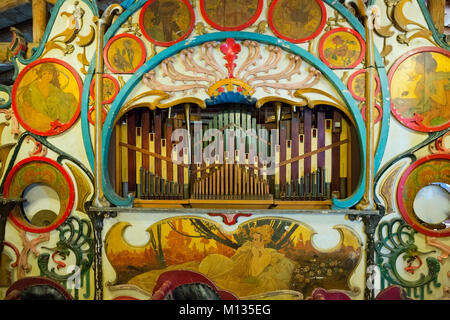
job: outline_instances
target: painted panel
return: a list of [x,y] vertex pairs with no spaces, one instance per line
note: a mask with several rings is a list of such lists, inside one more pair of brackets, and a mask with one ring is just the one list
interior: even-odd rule
[[[325,243],[314,237],[326,240],[326,234],[319,232],[309,225],[289,218],[275,217],[253,218],[236,226],[224,228],[224,226],[202,216],[180,216],[162,220],[151,225],[144,230],[131,221],[110,222],[110,228],[105,237],[105,250],[109,263],[116,272],[116,280],[109,287],[112,293],[120,292],[121,288],[135,288],[136,292],[145,292],[150,296],[155,293],[158,278],[168,271],[187,270],[201,273],[220,289],[230,292],[240,298],[259,299],[270,297],[282,299],[301,299],[311,295],[315,288],[341,289],[354,297],[360,293],[357,280],[349,281],[355,274],[363,255],[359,232],[340,224],[335,226],[328,224],[332,236]],[[145,234],[133,234],[131,241],[127,227],[135,231],[142,230]],[[147,243],[143,244],[143,238],[147,239]],[[134,246],[133,242],[140,242]]]
[[77,72],[67,63],[60,60],[52,59],[40,59],[30,64],[21,71],[14,85],[12,95],[13,96],[12,105],[15,115],[22,126],[31,132],[45,136],[58,134],[68,129],[77,119],[80,112],[81,104],[81,89],[82,85],[81,80]]
[[392,98],[391,110],[393,115],[405,126],[412,129],[425,132],[439,131],[450,127],[450,52],[443,49],[432,47],[424,47],[413,50],[406,54],[396,61],[389,71],[390,87]]

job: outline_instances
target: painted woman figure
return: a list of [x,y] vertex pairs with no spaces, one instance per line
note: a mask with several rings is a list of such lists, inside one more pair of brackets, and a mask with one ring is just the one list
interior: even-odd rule
[[272,239],[273,229],[269,224],[257,227],[250,228],[250,235],[251,239],[246,242],[229,258],[219,254],[212,254],[205,257],[199,266],[199,271],[215,282],[218,286],[242,296],[280,290],[288,290],[292,272],[295,267],[295,263],[274,249],[265,247]]
[[18,107],[20,111],[20,115],[24,121],[36,130],[41,131],[47,131],[52,129],[56,124],[63,124],[71,120],[77,109],[78,105],[77,99],[72,93],[63,91],[65,87],[61,87],[59,80],[60,71],[57,70],[53,64],[47,63],[43,63],[36,72],[38,78],[20,89],[19,94],[19,102]]
[[146,290],[151,291],[161,273],[172,270],[188,270],[199,272],[215,283],[217,287],[231,292],[240,297],[254,295],[281,290],[288,290],[290,285],[291,276],[296,264],[296,263],[274,249],[265,247],[272,240],[273,228],[269,225],[250,228],[250,240],[246,241],[232,256],[228,257],[222,254],[214,253],[208,255],[200,261],[192,261],[176,265],[172,265],[164,269],[154,270],[139,275],[131,279],[128,283],[136,285]]
[[417,108],[418,112],[423,118],[422,123],[427,126],[437,126],[447,122],[450,118],[450,72],[440,72],[436,71],[438,64],[430,52],[424,52],[424,53],[417,55],[415,59],[415,71],[420,77],[416,85],[414,92],[417,98]]
[[153,17],[149,26],[145,23],[148,34],[159,41],[166,42],[170,42],[175,40],[183,35],[183,32],[177,21],[179,13],[180,5],[177,1],[154,1],[149,7],[153,13]]

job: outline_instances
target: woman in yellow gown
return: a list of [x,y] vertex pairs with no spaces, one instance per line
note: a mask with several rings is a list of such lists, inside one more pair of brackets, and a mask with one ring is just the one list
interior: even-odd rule
[[271,226],[267,225],[251,228],[250,233],[251,239],[238,248],[233,256],[229,257],[219,254],[211,254],[207,256],[200,262],[189,262],[179,265],[173,265],[161,270],[154,270],[134,277],[128,282],[151,292],[159,275],[165,271],[174,270],[188,270],[200,272],[210,279],[221,289],[230,291],[241,297],[279,290],[288,290],[292,272],[294,270],[296,263],[274,249],[264,247],[271,241],[273,230]]

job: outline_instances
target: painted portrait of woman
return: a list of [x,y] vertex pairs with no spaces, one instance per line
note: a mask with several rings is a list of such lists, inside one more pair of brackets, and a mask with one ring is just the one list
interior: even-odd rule
[[49,135],[59,133],[69,126],[79,114],[79,88],[80,82],[71,71],[56,63],[48,61],[33,66],[33,68],[27,69],[21,76],[14,89],[14,109],[18,117],[18,119],[25,128],[44,135]]
[[200,261],[192,261],[176,265],[171,265],[164,269],[154,270],[141,274],[127,282],[148,290],[153,289],[157,279],[161,273],[172,270],[188,270],[200,272],[215,283],[219,287],[232,292],[242,297],[272,291],[289,289],[291,275],[296,265],[296,263],[288,258],[283,254],[272,248],[268,248],[267,244],[272,240],[273,230],[269,224],[251,228],[250,233],[250,239],[245,242],[230,256],[219,253],[213,253],[209,254]]
[[413,52],[398,61],[392,68],[390,72],[390,83],[392,99],[392,112],[402,123],[411,128],[422,131],[438,131],[446,128],[450,122],[450,76],[449,57],[433,49],[435,53],[425,47],[422,51],[417,52]]

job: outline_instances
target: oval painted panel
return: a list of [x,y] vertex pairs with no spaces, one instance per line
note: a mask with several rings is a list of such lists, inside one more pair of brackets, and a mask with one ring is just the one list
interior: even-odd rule
[[145,37],[154,44],[162,46],[169,46],[174,44],[187,38],[193,29],[195,20],[195,15],[191,4],[186,0],[150,0],[142,7],[139,19],[139,23],[142,31]]
[[450,127],[450,52],[440,48],[432,47],[424,47],[409,52],[394,63],[389,72],[389,77],[391,97],[391,111],[395,118],[408,128],[419,131],[426,132],[440,131]]
[[[450,236],[450,213],[447,209],[447,219],[440,223],[428,223],[418,217],[424,213],[415,214],[414,205],[418,194],[420,198],[420,192],[423,188],[432,185],[443,184],[450,185],[450,155],[446,154],[437,154],[424,157],[413,163],[405,172],[399,182],[397,193],[397,201],[399,209],[406,222],[416,230],[427,235],[437,237],[446,237]],[[450,205],[446,207],[449,209]]]
[[251,25],[257,20],[261,13],[264,4],[263,0],[200,0],[200,8],[202,15],[206,22],[216,29],[224,31],[239,31]]
[[356,67],[362,60],[365,54],[365,46],[364,41],[360,34],[349,28],[336,28],[328,32],[320,39],[319,46],[319,53],[322,61],[332,69],[348,69]]
[[70,65],[62,61],[55,59],[41,59],[27,65],[20,73],[14,84],[12,94],[12,108],[20,124],[27,130],[33,133],[44,136],[50,136],[58,134],[70,128],[79,116],[81,108],[81,93],[82,83],[80,77]]
[[106,66],[114,73],[133,73],[139,69],[144,64],[146,57],[146,52],[144,44],[138,37],[130,34],[119,34],[109,40],[105,47],[104,58]]
[[[17,206],[11,211],[10,218],[18,227],[26,231],[37,233],[42,233],[47,232],[56,228],[65,220],[70,213],[73,207],[75,197],[74,188],[71,178],[63,167],[55,161],[44,157],[30,157],[19,162],[13,167],[6,178],[4,188],[5,197],[20,198],[24,195],[29,187],[36,184],[44,185],[51,188],[56,192],[59,202],[59,212],[47,212],[50,210],[42,210],[29,219],[24,212],[21,206]],[[33,220],[40,222],[33,224]],[[48,221],[48,224],[43,222]]]
[[268,16],[268,22],[271,29],[277,36],[285,40],[295,43],[300,43],[305,42],[317,36],[322,30],[325,24],[326,18],[326,10],[322,0],[274,0],[270,6]]
[[[366,70],[362,69],[357,71],[350,76],[348,80],[347,86],[350,92],[355,99],[361,101],[365,101],[365,78]],[[374,78],[375,84],[375,91],[374,95],[377,96],[380,94],[381,87],[379,77],[376,73]]]
[[[117,79],[112,76],[108,74],[104,74],[102,75],[103,83],[103,104],[108,104],[113,102],[118,93],[120,89],[119,83],[118,83]],[[95,100],[95,79],[94,79],[91,84],[90,89],[90,94],[93,100]]]

